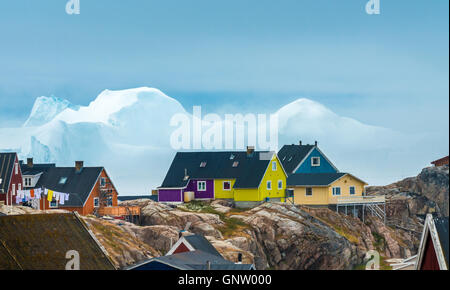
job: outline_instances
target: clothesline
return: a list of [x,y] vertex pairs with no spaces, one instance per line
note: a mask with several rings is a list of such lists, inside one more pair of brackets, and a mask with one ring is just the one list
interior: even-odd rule
[[64,205],[65,201],[68,201],[70,197],[70,193],[65,193],[59,192],[45,188],[35,188],[37,189],[23,190],[19,190],[17,191],[16,200],[16,204],[20,203],[21,202],[26,202],[32,200],[39,199],[44,199],[46,198],[50,203],[54,200],[58,202],[60,203],[58,204]]

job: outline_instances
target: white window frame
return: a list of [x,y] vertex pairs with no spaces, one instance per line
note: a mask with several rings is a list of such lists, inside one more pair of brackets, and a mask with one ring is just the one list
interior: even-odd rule
[[[352,195],[356,195],[356,187],[354,186],[349,186],[349,194]],[[353,188],[353,194],[351,190],[351,189]]]
[[18,173],[18,163],[15,163],[15,175],[18,175],[19,171]]
[[[312,157],[311,160],[311,166],[316,167],[320,167],[321,159],[320,157],[316,156],[314,157]],[[318,160],[318,163],[316,164],[315,165],[314,160]]]
[[266,184],[267,190],[272,190],[272,181],[270,180],[268,180]]
[[[223,181],[223,191],[231,191],[231,181]],[[229,183],[230,184],[229,189],[225,189],[225,183]]]
[[[332,191],[332,195],[335,196],[341,196],[341,188],[339,187],[333,187]],[[337,192],[337,189],[339,189],[339,194],[335,193]]]
[[18,185],[18,190],[22,190],[22,185],[20,182]]
[[[58,208],[59,206],[59,205],[58,201],[54,200],[50,201],[49,202],[49,208]],[[52,206],[53,201],[56,205],[54,206]]]
[[[305,190],[305,196],[309,197],[313,196],[313,187],[306,187]],[[308,192],[308,189],[311,189],[311,193],[309,196]]]
[[[278,180],[277,185],[277,186],[280,191],[283,187],[283,180]],[[280,185],[280,181],[281,183],[281,188]]]
[[[99,197],[95,197],[94,196],[93,201],[94,208],[99,208],[99,204],[100,206],[99,201]],[[96,206],[96,202],[97,200],[97,204]]]
[[[110,197],[107,197],[107,207],[113,207],[113,201],[114,201],[112,196],[108,196]],[[109,204],[109,201],[111,201],[111,204]]]
[[276,161],[272,161],[272,171],[277,171],[277,162]]
[[[201,192],[199,191],[203,192],[207,190],[206,181],[197,181],[197,191]],[[204,184],[204,188],[202,190],[200,187],[201,184]]]
[[12,191],[11,192],[14,197],[16,194],[16,185],[14,184],[12,184]]

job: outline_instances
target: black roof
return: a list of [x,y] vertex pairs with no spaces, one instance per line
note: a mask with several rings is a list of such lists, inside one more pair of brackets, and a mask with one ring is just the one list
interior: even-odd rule
[[287,174],[292,174],[300,163],[309,153],[316,145],[296,145],[284,145],[277,154]]
[[[48,169],[40,178],[36,186],[37,188],[42,187],[55,191],[70,194],[69,200],[65,201],[65,205],[60,205],[60,207],[82,207],[89,196],[103,169],[103,167],[84,167],[78,172],[75,167],[54,167]],[[64,184],[60,184],[61,178],[68,178]]]
[[[175,157],[165,178],[161,186],[162,188],[185,187],[188,183],[190,179],[212,179],[225,178],[236,179],[234,188],[258,188],[260,183],[269,164],[271,157],[275,153],[266,151],[262,152],[255,151],[253,154],[249,155],[245,152],[239,151],[235,152],[230,151],[226,152],[178,152]],[[200,164],[205,161],[205,166],[201,168]],[[185,170],[186,170],[189,178],[185,178]],[[233,167],[234,162],[238,162],[237,166]]]
[[16,159],[16,153],[12,152],[10,153],[0,153],[0,178],[2,181],[0,184],[0,193],[7,193],[9,186],[11,178],[11,175],[14,169],[14,163]]
[[68,214],[48,214],[0,216],[0,270],[64,270],[67,263],[66,253],[71,250],[76,250],[80,255],[80,270],[114,270],[115,268],[108,256],[103,251],[94,239],[83,222],[77,215],[72,213]]
[[299,173],[290,175],[287,179],[287,186],[326,186],[346,175],[348,173]]
[[435,217],[434,219],[434,223],[438,234],[441,246],[444,253],[445,258],[447,265],[448,268],[449,264],[449,217]]
[[36,175],[45,172],[50,168],[55,167],[56,165],[52,163],[46,164],[34,164],[32,165],[34,166],[30,167],[25,163],[21,160],[20,163],[22,174],[23,175]]
[[118,200],[121,201],[129,201],[141,199],[149,199],[157,202],[158,200],[158,196],[156,195],[140,195],[138,196],[118,196]]
[[249,270],[253,269],[253,265],[249,264],[236,264],[227,260],[226,260],[221,257],[207,253],[202,251],[197,250],[195,251],[191,251],[164,256],[159,257],[144,261],[136,265],[130,267],[127,269],[134,269],[139,270],[139,268],[149,263],[155,262],[159,262],[180,270],[207,270],[207,262],[210,262],[210,270]]
[[184,236],[184,237],[190,245],[194,247],[195,250],[199,250],[216,256],[222,257],[222,256],[215,248],[204,236],[200,235],[190,235],[188,236]]

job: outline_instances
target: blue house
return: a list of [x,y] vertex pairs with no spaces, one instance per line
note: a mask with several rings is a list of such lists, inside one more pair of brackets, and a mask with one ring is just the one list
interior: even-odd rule
[[303,145],[301,141],[300,141],[299,145],[292,144],[292,145],[284,145],[278,153],[278,156],[285,170],[288,175],[296,173],[338,173],[339,171],[334,165],[318,147],[317,140],[314,145],[307,144]]

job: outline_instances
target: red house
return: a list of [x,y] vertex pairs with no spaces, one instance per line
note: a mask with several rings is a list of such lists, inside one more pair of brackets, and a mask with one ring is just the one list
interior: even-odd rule
[[433,217],[432,215],[428,214],[426,218],[416,263],[416,270],[448,270],[449,250],[449,217]]
[[15,204],[15,198],[17,191],[22,189],[22,175],[17,154],[13,152],[9,153],[0,153],[0,204],[9,205]]
[[445,156],[447,157],[444,157],[440,159],[436,160],[430,163],[437,167],[447,165],[449,165],[449,156]]

